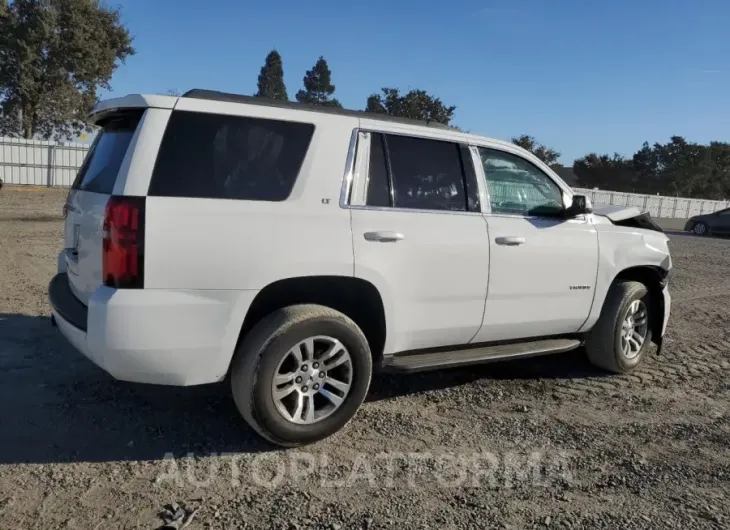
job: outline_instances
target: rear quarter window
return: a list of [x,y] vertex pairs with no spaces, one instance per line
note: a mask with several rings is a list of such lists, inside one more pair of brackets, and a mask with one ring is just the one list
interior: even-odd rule
[[314,124],[181,111],[174,111],[170,119],[158,155],[148,195],[157,196],[272,201],[283,201],[290,195],[309,147],[314,130]]

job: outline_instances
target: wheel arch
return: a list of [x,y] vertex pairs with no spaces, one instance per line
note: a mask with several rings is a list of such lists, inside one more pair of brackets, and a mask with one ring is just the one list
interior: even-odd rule
[[372,283],[356,277],[336,276],[306,276],[281,279],[268,284],[256,295],[247,312],[240,330],[237,346],[251,329],[264,317],[274,311],[283,307],[300,304],[316,304],[332,308],[348,316],[360,327],[369,343],[374,365],[382,358],[387,333],[385,307],[381,293]]
[[612,286],[621,281],[636,281],[645,285],[649,292],[652,337],[657,341],[661,336],[665,308],[662,293],[668,278],[668,271],[658,266],[646,265],[629,267],[618,272],[611,284]]

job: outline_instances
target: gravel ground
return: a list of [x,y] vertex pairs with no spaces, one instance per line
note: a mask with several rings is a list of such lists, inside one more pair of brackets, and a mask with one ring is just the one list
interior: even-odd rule
[[3,188],[0,199],[0,528],[158,528],[165,505],[183,521],[195,513],[189,528],[516,528],[729,528],[730,517],[730,241],[671,235],[676,272],[672,279],[673,313],[662,356],[651,355],[640,369],[628,376],[606,376],[589,367],[581,352],[461,370],[402,377],[376,376],[367,402],[349,426],[333,438],[299,451],[280,451],[259,440],[237,415],[226,387],[166,388],[118,383],[77,354],[49,323],[46,291],[61,243],[63,190]]

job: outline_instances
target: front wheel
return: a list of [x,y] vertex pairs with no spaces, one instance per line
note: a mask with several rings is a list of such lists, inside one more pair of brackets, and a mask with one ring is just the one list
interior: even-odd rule
[[237,408],[249,425],[262,436],[275,444],[292,447],[314,442],[330,436],[344,427],[357,412],[367,393],[372,373],[372,360],[367,340],[358,326],[344,314],[327,307],[315,305],[296,305],[280,309],[267,316],[253,328],[238,348],[231,369],[232,391]]
[[643,358],[651,341],[651,312],[650,296],[645,285],[635,281],[623,281],[614,284],[609,291],[597,323],[587,335],[585,345],[589,360],[595,365],[605,370],[616,373],[627,373],[636,368]]

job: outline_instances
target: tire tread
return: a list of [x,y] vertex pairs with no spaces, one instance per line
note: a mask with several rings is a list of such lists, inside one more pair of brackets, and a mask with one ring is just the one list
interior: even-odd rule
[[[638,292],[647,290],[645,285],[636,281],[619,281],[611,287],[597,322],[586,337],[585,349],[590,362],[601,369],[611,372],[620,374],[630,372],[635,367],[627,368],[619,364],[616,356],[615,331],[622,312],[620,311],[624,301],[633,296]],[[650,330],[647,336],[647,343],[650,339]]]
[[[302,444],[279,439],[266,429],[256,416],[254,409],[253,392],[257,379],[260,360],[269,344],[286,333],[296,324],[309,320],[321,318],[337,319],[354,329],[360,336],[362,341],[367,344],[367,340],[362,331],[353,320],[344,314],[331,308],[315,304],[299,304],[278,309],[265,317],[254,326],[241,343],[232,361],[231,374],[231,384],[233,397],[237,407],[246,422],[261,436],[272,443],[285,447],[297,447]],[[246,382],[246,374],[253,374],[250,382]]]

